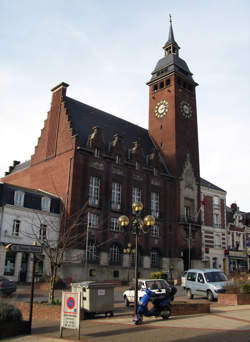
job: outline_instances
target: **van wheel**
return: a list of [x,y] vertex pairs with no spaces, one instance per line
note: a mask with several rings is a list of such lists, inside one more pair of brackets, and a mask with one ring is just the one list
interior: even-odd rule
[[212,302],[214,299],[213,293],[209,290],[208,292],[207,290],[207,299]]
[[124,303],[126,307],[129,307],[129,302],[126,296],[124,296]]
[[193,294],[192,294],[190,289],[187,289],[186,292],[187,298],[192,299],[193,299]]

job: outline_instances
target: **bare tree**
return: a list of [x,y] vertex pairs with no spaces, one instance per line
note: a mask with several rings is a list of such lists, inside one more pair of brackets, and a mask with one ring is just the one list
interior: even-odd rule
[[[36,240],[38,244],[42,246],[43,250],[49,261],[49,280],[50,284],[48,301],[50,304],[54,303],[55,297],[55,283],[58,272],[58,268],[66,262],[71,262],[78,261],[85,262],[86,269],[88,268],[88,264],[89,242],[88,238],[87,215],[88,204],[85,204],[80,210],[70,217],[65,219],[64,212],[61,214],[59,223],[55,220],[51,219],[51,216],[47,216],[43,214],[34,215],[31,223],[32,231],[23,233],[32,241]],[[81,253],[74,255],[74,259],[72,257],[65,259],[65,251],[72,248],[81,248],[83,253],[85,249],[85,254]],[[95,246],[97,248],[113,240],[112,238],[111,240],[103,241]],[[99,222],[99,226],[104,225],[104,222]],[[91,212],[94,212],[92,208]]]
[[[48,215],[38,214],[32,217],[32,222],[27,222],[31,227],[31,231],[27,232],[23,232],[23,235],[27,237],[32,241],[37,241],[38,245],[41,245],[44,253],[47,257],[49,261],[49,280],[50,284],[49,291],[49,296],[48,303],[54,303],[55,295],[55,283],[58,272],[58,269],[65,261],[64,257],[66,249],[84,247],[81,243],[86,237],[86,219],[86,211],[87,205],[84,205],[79,211],[70,217],[65,219],[64,212],[61,215],[59,221]],[[78,259],[76,255],[74,259]]]

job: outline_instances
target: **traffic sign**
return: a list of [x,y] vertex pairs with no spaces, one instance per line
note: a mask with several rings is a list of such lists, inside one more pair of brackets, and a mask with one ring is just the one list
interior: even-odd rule
[[81,293],[79,292],[62,292],[62,299],[61,314],[60,333],[60,337],[62,337],[63,329],[64,328],[72,329],[76,329],[78,333],[78,340],[80,337],[80,313]]
[[19,244],[8,244],[8,245],[4,247],[9,251],[17,252],[34,253],[42,253],[42,247],[40,246],[29,245]]

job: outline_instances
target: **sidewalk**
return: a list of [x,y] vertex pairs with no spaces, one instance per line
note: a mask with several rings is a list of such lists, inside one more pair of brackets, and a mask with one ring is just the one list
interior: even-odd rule
[[[213,342],[218,339],[221,342],[250,342],[250,305],[230,306],[221,306],[215,305],[211,307],[211,313],[188,316],[181,316],[171,317],[168,321],[153,317],[145,318],[143,324],[139,326],[135,326],[132,321],[131,312],[116,312],[114,317],[105,318],[101,317],[91,320],[81,321],[81,337],[80,341],[85,342],[139,342],[137,341],[150,342],[186,341],[195,342]],[[35,321],[33,323],[32,335],[8,339],[3,341],[18,342],[30,341],[39,342],[55,342],[62,341],[59,337],[59,322]],[[65,329],[63,335],[63,341],[72,341],[76,341],[76,331]]]

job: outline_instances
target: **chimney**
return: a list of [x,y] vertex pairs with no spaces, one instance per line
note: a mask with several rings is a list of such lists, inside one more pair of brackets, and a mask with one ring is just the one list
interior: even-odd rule
[[48,137],[46,154],[46,158],[50,158],[55,156],[56,155],[57,143],[57,137],[60,119],[62,102],[64,101],[64,97],[66,96],[66,90],[69,85],[67,83],[63,82],[51,89],[52,93],[52,99],[50,112],[48,118],[49,122],[48,127]]
[[66,95],[66,90],[69,85],[70,84],[64,83],[66,82],[62,82],[56,86],[55,87],[51,89],[52,94],[53,93],[52,97],[52,101],[53,103],[53,99],[54,95],[58,93],[59,92],[60,92],[62,97]]

